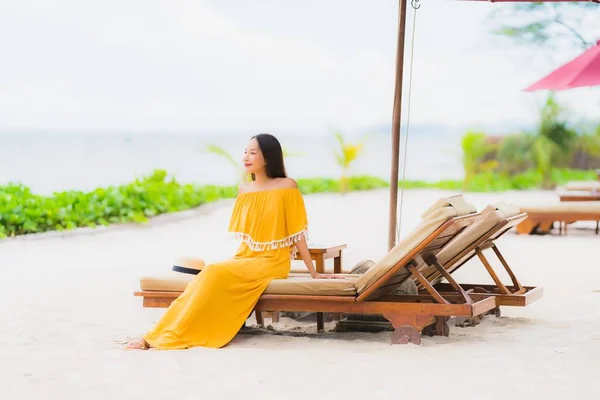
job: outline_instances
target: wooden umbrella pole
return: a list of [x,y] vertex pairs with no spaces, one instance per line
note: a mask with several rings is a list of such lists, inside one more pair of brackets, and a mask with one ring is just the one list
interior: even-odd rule
[[399,0],[399,19],[396,60],[396,78],[393,108],[392,135],[392,147],[390,190],[389,213],[388,250],[394,247],[396,243],[397,213],[398,193],[399,165],[401,116],[402,106],[402,94],[404,63],[404,54],[406,27],[407,0]]

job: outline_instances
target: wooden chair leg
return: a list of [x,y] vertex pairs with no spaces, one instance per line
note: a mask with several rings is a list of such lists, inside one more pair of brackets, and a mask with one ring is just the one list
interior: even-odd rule
[[[315,257],[316,267],[317,274],[318,273],[324,273],[324,257],[321,253],[319,255]],[[322,312],[318,312],[320,313],[317,313],[317,330],[319,333],[324,332],[324,315]]]
[[[334,257],[334,274],[338,274],[342,272],[342,251],[340,250],[338,254],[338,256]],[[333,313],[332,316],[334,321],[339,321],[341,318],[341,314],[339,313]]]
[[315,257],[315,264],[316,264],[315,268],[317,273],[324,273],[324,258],[322,254],[319,254],[319,255]]
[[264,327],[264,322],[262,312],[258,311],[255,311],[255,315],[256,319],[258,325],[262,327],[263,325]]
[[334,273],[338,274],[342,272],[342,254],[340,250],[338,257],[334,257]]
[[596,221],[596,228],[595,232],[597,236],[599,234],[600,226],[600,221]]
[[421,333],[426,326],[435,323],[436,317],[432,315],[424,314],[406,314],[394,312],[390,312],[383,315],[387,320],[391,322],[395,330],[392,334],[392,344],[403,344],[412,343],[418,345],[421,343]]
[[475,250],[478,257],[483,264],[488,273],[491,277],[502,294],[511,294],[511,293],[502,282],[495,272],[485,256],[479,248]]
[[318,312],[317,315],[317,331],[320,333],[324,332],[324,315],[322,312]]
[[514,273],[497,247],[496,244],[493,244],[492,249],[503,266],[508,274],[513,283],[513,285],[519,293],[520,292],[524,290],[524,289]]
[[271,311],[271,315],[272,323],[280,322],[279,321],[279,317],[280,315],[278,311],[273,311],[272,313]]

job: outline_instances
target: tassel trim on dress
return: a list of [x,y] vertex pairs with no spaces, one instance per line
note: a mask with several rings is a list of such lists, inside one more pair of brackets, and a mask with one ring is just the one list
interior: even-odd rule
[[281,248],[287,247],[291,247],[292,254],[291,255],[292,259],[296,257],[297,249],[294,244],[304,237],[308,240],[308,229],[306,226],[303,230],[280,240],[276,240],[268,242],[255,242],[250,235],[240,232],[232,232],[236,239],[237,240],[247,244],[247,245],[252,251],[259,252]]

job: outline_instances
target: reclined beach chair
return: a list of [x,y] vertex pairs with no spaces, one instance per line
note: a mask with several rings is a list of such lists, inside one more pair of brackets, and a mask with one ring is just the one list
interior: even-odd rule
[[600,191],[578,191],[573,190],[560,192],[558,194],[561,202],[570,201],[572,202],[577,201],[600,201]]
[[[495,311],[496,315],[500,315],[500,306],[527,306],[543,296],[543,287],[523,286],[507,263],[495,242],[507,232],[527,218],[527,214],[523,213],[516,207],[503,203],[499,203],[488,207],[481,212],[481,218],[462,232],[437,255],[437,259],[445,268],[450,275],[460,268],[473,258],[477,256],[494,282],[494,285],[482,284],[459,284],[475,300],[491,296],[495,297],[497,307]],[[423,276],[441,293],[446,293],[450,288],[449,283],[442,283],[443,275],[434,268],[429,267],[422,272]],[[505,285],[499,277],[486,257],[483,251],[492,250],[512,281],[512,285]],[[419,290],[424,290],[423,285],[417,285]]]
[[566,201],[553,204],[521,206],[520,209],[528,215],[526,219],[517,226],[517,232],[521,234],[544,233],[548,233],[552,228],[555,222],[559,222],[559,236],[562,232],[567,233],[567,224],[579,221],[592,221],[596,222],[596,234],[598,234],[600,229],[600,201],[578,202],[568,202]]
[[571,181],[566,183],[562,188],[566,191],[596,191],[596,192],[600,191],[600,181]]
[[[293,277],[272,281],[255,306],[255,311],[295,311],[370,314],[382,315],[391,322],[395,330],[392,336],[392,343],[420,343],[422,328],[434,324],[438,333],[443,334],[448,318],[453,316],[468,317],[477,316],[496,308],[494,297],[486,297],[475,301],[448,275],[439,263],[429,264],[428,260],[438,253],[463,230],[477,221],[480,216],[472,205],[466,202],[462,196],[455,196],[440,200],[423,214],[421,223],[367,272],[354,278],[335,280],[319,280],[303,277]],[[143,297],[143,307],[166,307],[185,290],[186,283],[183,276],[179,279],[168,278],[142,277],[141,282],[141,291],[136,291],[134,295]],[[423,276],[420,271],[431,265],[440,270],[454,290],[442,296]],[[410,301],[392,294],[405,280],[413,277],[423,283],[426,293],[411,297]]]

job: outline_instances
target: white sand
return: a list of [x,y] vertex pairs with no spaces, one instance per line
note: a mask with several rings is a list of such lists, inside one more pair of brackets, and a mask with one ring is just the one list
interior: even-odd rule
[[[140,275],[168,273],[173,260],[183,255],[199,255],[211,261],[224,257],[232,247],[224,245],[231,201],[225,201],[167,223],[172,217],[156,220],[148,226],[101,230],[61,238],[54,235],[0,241],[0,267],[2,271],[0,322],[0,399],[227,399],[231,398],[292,399],[320,398],[337,399],[404,399],[413,398],[480,399],[515,398],[523,394],[532,399],[564,399],[587,394],[594,399],[600,386],[600,263],[598,259],[600,239],[588,224],[575,224],[567,237],[505,235],[498,244],[523,284],[544,286],[545,296],[525,309],[503,307],[502,318],[486,317],[480,325],[472,328],[451,327],[450,337],[424,337],[422,345],[389,346],[389,334],[332,334],[302,337],[263,335],[240,335],[227,347],[219,350],[198,348],[181,351],[124,351],[122,342],[147,330],[164,310],[141,308],[141,299],[132,296]],[[339,196],[317,195],[306,197],[313,242],[347,242],[344,262],[347,268],[362,258],[376,259],[385,253],[387,240],[387,190]],[[430,191],[407,191],[404,206],[404,231],[414,227],[422,211],[438,198],[449,193]],[[466,195],[479,208],[501,199],[524,202],[557,201],[554,193],[532,192],[478,195]],[[460,270],[458,276],[463,280],[489,282],[481,265],[472,264]],[[314,326],[283,319],[277,329],[301,327],[308,333],[316,331]]]

